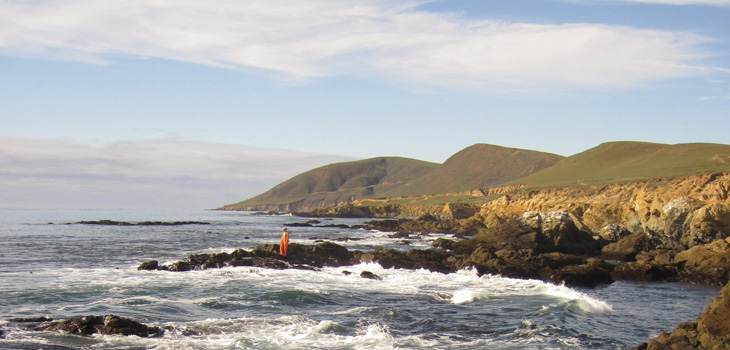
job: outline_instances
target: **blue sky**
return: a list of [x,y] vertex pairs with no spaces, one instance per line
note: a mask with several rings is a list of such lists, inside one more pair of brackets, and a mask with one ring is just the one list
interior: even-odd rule
[[[178,197],[195,187],[184,206],[216,206],[247,198],[299,172],[334,161],[381,156],[402,156],[440,163],[467,146],[480,142],[570,156],[608,141],[627,140],[675,144],[695,141],[730,144],[730,0],[656,0],[634,1],[569,0],[423,1],[396,0],[226,1],[5,1],[0,1],[0,153],[0,189],[15,189],[9,207],[32,207],[49,198],[65,207],[93,206],[104,201],[106,206],[136,207],[136,200],[118,201],[121,195],[109,191],[112,177],[120,189],[172,178],[198,179],[195,186],[178,183]],[[249,157],[236,157],[239,175],[216,178],[197,169],[223,169],[212,163],[232,161],[229,155],[243,149]],[[69,193],[53,189],[88,182],[91,175],[99,190],[78,201],[68,199]],[[169,162],[171,155],[196,148],[207,150],[191,157],[198,164],[183,174]],[[117,175],[122,164],[157,174],[155,181],[129,173],[123,186]],[[64,162],[65,178],[41,166],[51,160]],[[30,183],[18,184],[31,177],[46,188],[30,197]],[[142,161],[135,152],[141,147],[157,150]],[[267,162],[251,160],[257,152],[268,155]],[[89,161],[106,158],[94,168],[90,174]],[[207,185],[217,188],[200,201]]]

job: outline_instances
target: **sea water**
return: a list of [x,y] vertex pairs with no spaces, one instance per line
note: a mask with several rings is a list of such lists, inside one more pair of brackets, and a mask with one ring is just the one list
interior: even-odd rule
[[[309,219],[287,216],[260,216],[245,212],[199,211],[76,211],[0,210],[0,349],[427,349],[630,349],[666,330],[670,331],[680,322],[693,321],[720,289],[676,283],[641,283],[619,282],[594,288],[574,288],[537,281],[478,274],[473,269],[447,274],[418,270],[386,269],[374,263],[312,271],[238,267],[186,272],[138,271],[139,263],[154,259],[165,265],[185,258],[190,254],[228,252],[241,248],[249,250],[260,244],[277,243],[284,224],[305,222]],[[56,319],[75,316],[113,314],[165,329],[164,336],[153,338],[98,335],[87,337],[28,330],[24,324],[11,319],[45,316]],[[378,248],[427,249],[435,238],[452,236],[435,234],[393,239],[388,232],[334,227],[290,227],[292,242],[310,244],[329,239],[352,250],[368,251]],[[209,223],[177,226],[102,226],[75,223],[102,219],[131,222],[154,221],[196,221]],[[365,222],[359,219],[320,219],[320,225],[353,225]],[[382,280],[360,278],[362,270],[377,274]]]

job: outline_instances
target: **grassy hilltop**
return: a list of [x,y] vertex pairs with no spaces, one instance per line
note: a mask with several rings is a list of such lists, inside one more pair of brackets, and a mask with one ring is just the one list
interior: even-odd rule
[[656,178],[670,178],[704,173],[730,170],[730,145],[696,143],[672,145],[638,142],[609,142],[562,160],[553,166],[511,182],[511,184],[521,183],[533,188],[590,184],[600,184],[617,183]]
[[[514,186],[530,190],[549,187],[592,186],[628,182],[645,179],[670,178],[713,172],[730,171],[730,145],[697,143],[672,145],[638,142],[609,142],[569,157],[564,157],[548,153],[482,144],[473,145],[455,154],[442,164],[431,163],[413,159],[396,157],[382,157],[327,165],[298,175],[253,198],[220,208],[228,210],[273,210],[300,211],[358,200],[377,199],[378,205],[423,202],[426,197],[430,205],[463,200],[464,193],[477,190],[486,192],[501,186]],[[482,196],[478,201],[490,200]]]

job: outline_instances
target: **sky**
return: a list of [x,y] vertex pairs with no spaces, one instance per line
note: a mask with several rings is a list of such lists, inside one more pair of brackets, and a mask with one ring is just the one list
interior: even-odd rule
[[570,156],[610,141],[630,140],[671,144],[697,142],[730,144],[730,0],[319,0],[175,1],[0,0],[0,208],[212,208],[249,198],[301,172],[330,163],[383,156],[399,156],[439,163],[472,144],[485,143]]

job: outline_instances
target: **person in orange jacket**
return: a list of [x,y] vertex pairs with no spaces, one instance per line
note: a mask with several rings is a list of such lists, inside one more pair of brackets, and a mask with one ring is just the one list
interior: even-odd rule
[[286,257],[289,243],[289,233],[287,230],[287,228],[283,228],[282,235],[280,243],[280,255]]

